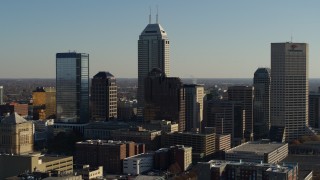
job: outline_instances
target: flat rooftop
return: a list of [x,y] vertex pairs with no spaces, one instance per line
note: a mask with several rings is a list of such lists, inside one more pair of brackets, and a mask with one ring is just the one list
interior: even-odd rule
[[256,142],[249,142],[235,147],[226,152],[227,153],[244,153],[242,152],[253,153],[260,154],[269,153],[287,144],[285,143],[274,143]]
[[130,157],[124,158],[127,159],[140,159],[146,157],[153,157],[154,154],[152,153],[141,153],[143,154],[138,154]]
[[44,162],[49,162],[62,159],[69,158],[73,156],[50,156],[44,155],[46,156],[41,156],[40,159]]
[[133,143],[133,141],[121,141],[105,140],[85,140],[87,141],[82,141],[75,143],[78,144],[88,144],[103,145],[119,145],[124,144]]

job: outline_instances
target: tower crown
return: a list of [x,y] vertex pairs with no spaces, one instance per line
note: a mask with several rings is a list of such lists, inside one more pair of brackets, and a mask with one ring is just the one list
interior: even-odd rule
[[141,34],[142,36],[155,35],[160,35],[166,37],[167,37],[167,33],[166,32],[160,24],[148,24],[144,30],[143,30]]

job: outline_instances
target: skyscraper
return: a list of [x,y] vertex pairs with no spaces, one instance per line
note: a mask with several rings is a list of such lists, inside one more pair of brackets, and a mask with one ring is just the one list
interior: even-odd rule
[[320,93],[319,91],[317,92],[310,92],[309,97],[309,126],[313,127],[314,128],[319,128],[320,126]]
[[243,106],[241,102],[237,102],[225,100],[213,99],[212,100],[206,101],[205,106],[206,110],[204,115],[205,119],[205,123],[207,127],[215,127],[216,131],[214,131],[218,134],[231,134],[232,144],[235,145],[241,144],[244,138],[245,124],[245,111]]
[[145,80],[145,100],[144,117],[144,121],[149,122],[152,120],[169,120],[179,124],[179,131],[185,131],[185,93],[182,82],[180,78],[174,77],[167,77],[162,73],[160,69],[154,68],[149,74],[149,75]]
[[162,27],[158,22],[151,24],[151,20],[149,20],[149,23],[145,29],[144,29],[139,37],[138,44],[138,90],[137,94],[138,106],[137,115],[140,120],[142,118],[144,103],[144,80],[148,75],[149,72],[154,68],[159,68],[168,76],[170,75],[169,62],[169,42],[166,31]]
[[250,86],[232,86],[228,87],[228,100],[232,101],[236,101],[240,102],[243,107],[245,111],[245,138],[248,139],[252,139],[253,137],[253,105],[254,91],[254,87]]
[[3,86],[0,86],[0,105],[3,104]]
[[308,96],[309,92],[308,75],[308,44],[304,43],[296,43],[289,42],[285,43],[271,43],[271,119],[271,126],[280,126],[285,127],[286,142],[298,138],[305,134],[306,127],[308,123]]
[[56,92],[57,118],[56,122],[63,123],[87,123],[89,120],[89,54],[78,53],[72,52],[67,53],[56,53]]
[[201,130],[203,117],[203,106],[204,90],[204,86],[199,84],[186,84],[184,85],[185,93],[185,105],[186,111],[185,109],[186,116],[186,130],[189,131],[193,129],[196,129]]
[[91,108],[92,115],[92,119],[98,121],[103,121],[117,118],[117,89],[116,80],[114,76],[110,73],[108,72],[99,72],[93,77],[92,81],[91,90],[91,100],[92,110]]
[[270,104],[271,76],[271,72],[270,68],[259,68],[255,71],[253,80],[254,92],[253,112],[254,130],[254,135],[255,139],[266,138],[268,134],[270,126]]

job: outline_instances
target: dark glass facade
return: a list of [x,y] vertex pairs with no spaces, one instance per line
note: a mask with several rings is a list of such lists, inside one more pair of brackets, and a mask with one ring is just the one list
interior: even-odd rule
[[73,53],[56,53],[56,83],[57,117],[56,122],[63,123],[87,123],[89,120],[89,54],[77,53],[71,52]]

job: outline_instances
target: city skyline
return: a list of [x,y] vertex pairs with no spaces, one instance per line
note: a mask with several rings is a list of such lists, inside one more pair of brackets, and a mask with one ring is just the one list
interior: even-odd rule
[[[132,3],[124,1],[111,2],[97,1],[90,3],[81,0],[76,3],[59,1],[51,2],[34,1],[22,2],[11,1],[1,3],[0,10],[0,19],[3,25],[0,31],[2,35],[0,47],[1,61],[6,64],[0,67],[0,78],[55,78],[55,52],[62,52],[75,51],[90,54],[90,77],[100,71],[112,71],[116,78],[137,78],[137,58],[138,35],[148,23],[149,5],[152,9],[152,23],[156,23],[156,6],[159,5],[159,22],[168,32],[171,43],[170,58],[171,76],[186,78],[253,78],[254,71],[259,67],[270,67],[270,44],[274,42],[284,42],[291,41],[292,36],[294,42],[307,42],[310,46],[310,78],[320,77],[316,67],[320,66],[318,61],[320,44],[317,40],[317,33],[320,29],[316,19],[320,14],[317,9],[320,3],[316,1],[303,2],[299,1],[237,2],[215,2],[207,1],[200,3],[189,1],[180,2],[176,1],[139,1]],[[36,68],[36,66],[45,67],[47,68]]]

